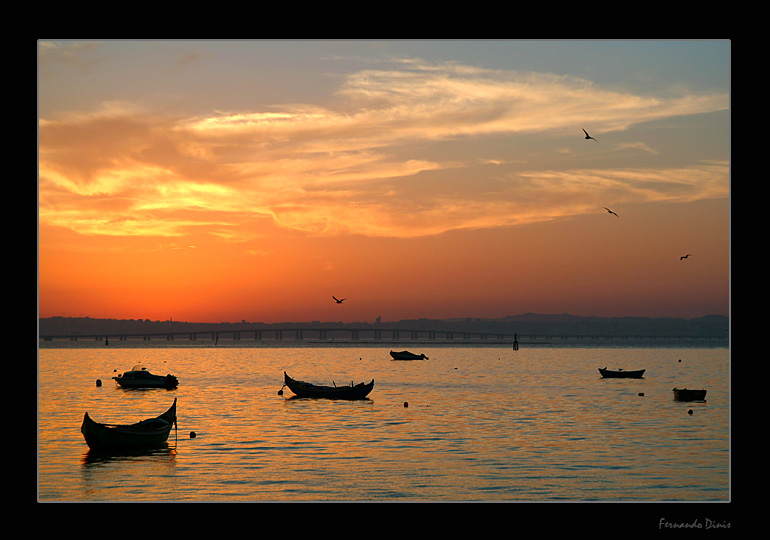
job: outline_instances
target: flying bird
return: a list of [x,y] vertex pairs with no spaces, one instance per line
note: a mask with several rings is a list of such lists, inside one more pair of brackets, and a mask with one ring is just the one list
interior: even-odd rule
[[345,300],[346,300],[345,298],[341,299],[337,299],[334,295],[333,298],[336,302],[336,303],[340,304]]
[[602,207],[605,208],[608,212],[609,213],[615,215],[616,217],[620,217],[617,214],[608,208],[606,207]]
[[583,130],[585,134],[585,138],[586,140],[590,139],[596,141],[598,144],[598,140],[597,140],[589,135],[584,128]]
[[689,257],[692,254],[687,254],[684,256],[680,256],[680,261]]

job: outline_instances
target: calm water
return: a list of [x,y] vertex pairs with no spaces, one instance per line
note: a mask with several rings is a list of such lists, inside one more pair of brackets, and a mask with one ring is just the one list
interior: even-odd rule
[[[390,361],[389,346],[238,347],[197,345],[168,347],[120,344],[41,347],[39,354],[38,409],[38,501],[730,501],[729,349],[723,348],[530,348],[451,346],[408,346],[410,350],[427,353],[429,361]],[[170,406],[178,398],[178,430],[170,435],[168,447],[139,455],[98,457],[91,455],[79,429],[86,410],[98,422],[127,423],[158,415]],[[296,378],[322,384],[377,381],[368,401],[291,400],[288,388],[279,396],[284,370]],[[181,383],[177,389],[122,390],[110,378],[141,362],[156,374],[174,373]],[[647,369],[643,380],[601,380],[597,367]],[[682,403],[672,400],[675,385],[708,389],[707,402]]]

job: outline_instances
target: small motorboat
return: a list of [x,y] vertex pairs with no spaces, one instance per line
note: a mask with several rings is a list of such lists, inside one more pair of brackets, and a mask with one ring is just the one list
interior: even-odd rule
[[606,368],[598,368],[600,373],[603,378],[642,378],[645,371],[645,369],[628,371],[622,369],[616,370],[609,370],[605,367]]
[[704,401],[706,396],[707,390],[701,388],[700,390],[683,388],[683,389],[674,388],[673,391],[674,395],[674,399],[678,401]]
[[398,352],[395,352],[391,350],[390,354],[393,360],[414,360],[429,359],[425,354],[421,354],[417,355],[406,350]]
[[165,376],[155,375],[149,372],[145,366],[138,364],[133,367],[132,370],[112,378],[119,385],[124,388],[163,388],[172,389],[178,387],[178,379],[174,375],[168,374]]
[[284,386],[286,386],[298,397],[344,399],[350,400],[363,399],[372,391],[374,384],[374,379],[369,383],[352,384],[344,386],[337,386],[333,382],[333,386],[325,386],[317,385],[302,381],[293,379],[284,372],[285,382]]
[[176,423],[176,406],[177,402],[176,397],[171,407],[164,413],[157,417],[148,419],[130,425],[119,425],[98,423],[91,419],[86,411],[81,429],[86,442],[91,450],[123,450],[151,448],[160,446],[167,442],[171,429]]

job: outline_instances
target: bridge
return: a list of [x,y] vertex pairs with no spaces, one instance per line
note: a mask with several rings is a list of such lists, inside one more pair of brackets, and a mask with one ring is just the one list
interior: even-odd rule
[[220,339],[235,341],[245,340],[283,342],[288,341],[326,343],[399,343],[422,342],[449,343],[484,343],[488,344],[541,343],[587,340],[602,341],[627,340],[719,340],[724,338],[705,336],[618,335],[525,335],[512,332],[490,332],[476,331],[356,327],[339,327],[285,326],[285,327],[250,329],[204,329],[173,331],[135,332],[120,332],[85,334],[76,333],[53,335],[40,335],[39,340],[44,342],[63,341],[137,341],[179,340],[200,341],[212,341],[217,344]]
[[202,330],[139,332],[130,333],[120,332],[93,334],[80,334],[40,335],[40,340],[45,341],[67,340],[72,341],[117,339],[121,341],[132,340],[142,340],[146,341],[162,339],[168,340],[187,339],[191,341],[229,339],[237,341],[244,339],[281,341],[285,340],[312,341],[401,341],[440,340],[483,341],[494,339],[500,341],[514,341],[516,333],[495,333],[474,331],[470,332],[450,330],[414,330],[355,327],[287,327],[256,329],[206,329]]

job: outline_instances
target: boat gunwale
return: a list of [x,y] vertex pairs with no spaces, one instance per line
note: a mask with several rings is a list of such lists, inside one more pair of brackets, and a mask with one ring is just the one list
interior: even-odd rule
[[[177,398],[175,398],[173,403],[169,409],[156,417],[149,418],[130,424],[114,424],[97,422],[85,411],[81,431],[89,447],[93,450],[152,447],[161,445],[167,442],[168,437],[177,420],[176,410]],[[166,425],[153,427],[151,423],[158,420],[165,421]]]
[[605,367],[606,368],[598,368],[599,371],[603,378],[643,378],[643,376],[647,369],[631,370],[625,370],[621,369],[617,370],[611,370]]
[[699,389],[677,388],[673,388],[674,398],[677,401],[705,401],[707,393],[707,389]]
[[132,370],[123,373],[117,376],[112,377],[116,384],[124,388],[130,389],[137,388],[162,388],[173,389],[179,386],[178,378],[174,374],[160,375],[154,374],[145,370]]
[[375,382],[373,378],[369,383],[363,382],[349,386],[323,386],[292,378],[284,370],[284,381],[286,386],[298,397],[341,399],[365,399],[372,390]]
[[390,350],[390,354],[393,360],[425,360],[429,359],[424,353],[418,354],[413,353],[407,350],[400,351],[396,351]]

